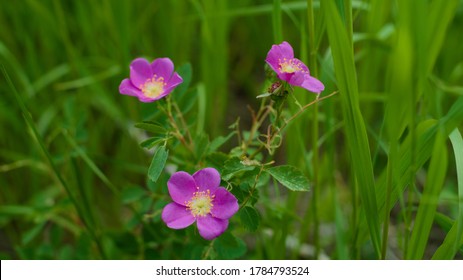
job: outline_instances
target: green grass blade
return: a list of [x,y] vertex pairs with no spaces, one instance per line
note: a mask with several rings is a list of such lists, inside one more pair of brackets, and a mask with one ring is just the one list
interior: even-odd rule
[[228,48],[229,46],[227,41],[228,37],[229,22],[227,18],[213,18],[209,16],[228,11],[228,1],[214,1],[208,0],[206,1],[192,1],[193,5],[197,9],[201,19],[201,65],[201,79],[204,83],[207,97],[206,115],[210,117],[205,119],[208,129],[207,133],[212,136],[216,136],[222,134],[228,101]]
[[340,91],[341,102],[345,121],[345,126],[347,138],[351,153],[350,154],[353,171],[359,186],[360,195],[372,242],[377,255],[379,258],[381,250],[379,219],[377,209],[376,195],[374,178],[368,139],[364,122],[359,106],[358,87],[352,46],[348,37],[346,28],[342,22],[341,18],[334,2],[332,1],[322,1],[321,6],[327,20],[327,29],[329,40],[331,46],[337,81]]
[[274,0],[273,10],[272,15],[272,20],[274,36],[274,42],[278,44],[283,40],[282,21],[281,0]]
[[[459,208],[457,222],[457,236],[461,236],[463,239],[463,139],[461,134],[459,130],[455,129],[450,135],[450,139],[454,150],[456,164],[458,185],[458,198]],[[457,250],[461,243],[456,240],[455,239],[454,246],[455,251]]]
[[453,259],[458,251],[463,241],[463,139],[459,130],[455,129],[450,135],[450,138],[452,145],[455,157],[457,174],[458,183],[458,187],[459,207],[458,216],[444,240],[442,244],[435,253],[432,258],[435,259]]
[[[436,135],[439,127],[443,127],[448,134],[463,122],[463,97],[459,97],[445,116],[438,121],[434,120],[428,120],[420,123],[416,129],[416,158],[413,171],[410,167],[412,159],[411,150],[411,137],[408,136],[401,146],[399,152],[399,166],[397,172],[400,175],[397,182],[393,182],[391,195],[390,208],[397,202],[400,193],[404,193],[409,181],[409,172],[416,173],[428,160],[431,156]],[[386,172],[382,172],[377,182],[377,200],[379,212],[379,217],[384,217],[386,209],[385,205],[386,197]],[[363,243],[366,239],[368,234],[364,228],[360,225],[360,230],[358,242]],[[365,219],[362,223],[366,223]]]
[[458,0],[448,0],[446,1],[432,1],[429,5],[429,13],[426,19],[426,23],[428,24],[428,32],[423,33],[427,35],[426,42],[423,46],[428,46],[427,52],[425,53],[426,59],[426,63],[422,70],[426,76],[430,75],[436,60],[438,56],[445,38],[447,28],[454,16],[456,12],[458,4]]
[[435,141],[427,178],[423,193],[421,198],[407,252],[406,259],[422,259],[427,245],[437,206],[440,191],[444,183],[447,167],[447,152],[445,144],[445,134],[439,131]]
[[84,151],[69,134],[69,132],[65,130],[62,131],[62,132],[66,140],[72,147],[87,165],[102,182],[114,193],[112,194],[117,194],[120,192],[119,191],[114,185],[95,163]]
[[94,230],[89,224],[87,219],[78,201],[74,196],[70,188],[62,176],[59,170],[40,135],[30,113],[29,112],[21,96],[14,85],[9,76],[4,66],[5,65],[1,65],[2,71],[5,78],[10,88],[13,92],[20,108],[27,125],[31,130],[33,134],[35,139],[38,143],[41,150],[44,154],[49,163],[54,175],[58,181],[65,190],[71,202],[74,206],[79,216],[84,223],[86,228],[98,247],[102,257],[106,259],[106,255],[98,235]]

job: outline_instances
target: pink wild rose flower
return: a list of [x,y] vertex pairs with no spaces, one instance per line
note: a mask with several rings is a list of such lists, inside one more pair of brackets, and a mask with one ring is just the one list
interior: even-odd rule
[[184,81],[174,70],[173,62],[168,58],[159,58],[154,60],[151,64],[145,59],[141,58],[134,59],[130,66],[130,78],[124,79],[119,86],[120,93],[123,94],[137,97],[142,102],[152,102],[160,99],[171,93],[174,88]]
[[285,41],[278,45],[273,45],[267,55],[266,62],[277,74],[278,78],[289,83],[291,85],[301,87],[318,94],[324,90],[324,85],[317,79],[311,76],[308,67],[303,62],[296,58],[294,58],[294,54],[292,46]]
[[221,178],[219,172],[213,168],[206,168],[198,171],[192,175],[182,171],[177,172],[172,175],[168,182],[168,191],[173,201],[164,207],[162,214],[162,219],[170,229],[182,229],[188,227],[196,221],[198,230],[200,235],[207,240],[211,240],[222,234],[228,227],[228,220],[238,211],[239,207],[237,200],[234,195],[220,185]]

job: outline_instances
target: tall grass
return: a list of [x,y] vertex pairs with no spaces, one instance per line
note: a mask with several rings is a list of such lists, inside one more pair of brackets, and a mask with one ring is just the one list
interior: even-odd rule
[[[181,238],[174,244],[162,244],[173,233],[162,225],[159,211],[166,202],[165,173],[155,185],[146,179],[151,155],[138,146],[146,135],[132,126],[135,121],[156,117],[156,107],[118,94],[118,84],[127,75],[129,62],[136,57],[170,57],[177,67],[188,62],[193,66],[192,89],[184,94],[198,94],[198,103],[194,105],[198,127],[211,136],[228,135],[230,126],[240,115],[242,128],[249,127],[249,113],[245,104],[258,107],[256,96],[264,91],[264,59],[271,46],[285,40],[292,44],[296,54],[327,87],[322,96],[335,91],[340,93],[311,108],[287,129],[285,147],[274,159],[297,165],[311,179],[311,192],[303,195],[288,193],[281,189],[261,189],[262,201],[258,206],[263,219],[257,231],[248,233],[235,220],[232,230],[247,242],[248,249],[243,258],[420,259],[461,259],[463,250],[463,177],[461,132],[463,119],[463,54],[459,48],[463,35],[463,2],[458,0],[438,1],[386,1],[380,0],[350,1],[274,0],[201,1],[37,1],[5,2],[0,10],[0,60],[3,71],[0,89],[0,258],[44,259],[200,258],[196,244],[188,244],[188,255],[177,248]],[[297,88],[293,99],[289,98],[289,111],[299,110],[296,101],[304,106],[316,96]]]

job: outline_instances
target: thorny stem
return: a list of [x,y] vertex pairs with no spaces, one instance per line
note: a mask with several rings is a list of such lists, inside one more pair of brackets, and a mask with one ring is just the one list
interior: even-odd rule
[[266,105],[264,101],[263,101],[257,115],[256,115],[254,111],[249,107],[248,108],[251,112],[253,120],[253,124],[251,128],[249,136],[247,140],[243,142],[241,148],[243,152],[243,156],[245,156],[247,150],[251,144],[252,140],[254,137],[254,135],[272,110],[272,108],[271,104]]
[[213,245],[216,239],[215,239],[213,240],[212,240],[207,248],[207,249],[203,255],[202,259],[205,260],[208,258],[213,247]]
[[[167,111],[163,106],[159,105],[158,108],[162,111],[168,116],[169,122],[173,129],[174,129],[173,134],[186,148],[192,152],[193,152],[191,137],[191,135],[190,137],[190,143],[188,143],[183,135],[180,130],[174,117],[173,118],[172,109],[172,105],[169,95],[166,99],[167,105]],[[187,128],[185,128],[187,132],[187,135],[189,135],[189,132]],[[183,118],[183,115],[181,115],[181,118]]]
[[[338,93],[338,91],[336,91],[326,96],[322,97],[318,94],[316,99],[313,101],[301,107],[299,111],[297,112],[287,120],[284,120],[284,121],[281,127],[276,127],[275,125],[271,125],[272,128],[270,133],[268,131],[266,137],[267,139],[266,143],[261,143],[261,145],[254,153],[249,156],[249,159],[252,159],[265,148],[270,149],[271,149],[271,144],[280,133],[296,118],[301,114],[309,107],[313,105]],[[262,122],[260,122],[259,125],[254,129],[256,130],[259,128]],[[245,154],[246,149],[243,149],[243,153]],[[252,126],[254,127],[256,124]],[[247,148],[248,144],[246,147]]]
[[[265,164],[262,164],[259,172],[256,176],[253,187],[251,189],[249,192],[249,194],[246,198],[242,203],[238,210],[240,210],[244,207],[252,196],[257,186],[258,181],[264,169]],[[267,164],[272,164],[274,163],[273,161]]]
[[187,125],[184,117],[183,114],[178,106],[178,105],[174,100],[172,103],[175,109],[177,114],[180,119],[182,126],[183,127],[187,137],[190,143],[194,143],[193,142],[190,131]]

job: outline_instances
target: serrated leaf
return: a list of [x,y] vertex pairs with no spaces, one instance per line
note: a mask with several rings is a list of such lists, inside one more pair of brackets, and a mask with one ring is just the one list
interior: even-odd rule
[[308,179],[305,176],[300,170],[293,166],[285,165],[281,165],[283,166],[278,166],[267,169],[266,171],[284,186],[291,190],[296,191],[309,191],[309,187],[310,188]]
[[166,131],[166,129],[160,124],[156,122],[148,121],[143,121],[145,122],[137,123],[136,122],[135,127],[151,132],[155,134],[164,134]]
[[213,247],[217,254],[217,259],[236,259],[244,255],[247,249],[245,243],[240,239],[227,232],[224,233],[215,240]]
[[224,174],[224,166],[225,162],[229,159],[229,156],[227,154],[219,152],[215,152],[206,156],[206,165],[210,167],[212,167],[218,170],[220,174]]
[[162,147],[159,147],[155,150],[153,158],[148,171],[148,177],[149,177],[151,181],[156,182],[163,170],[167,160],[168,155],[168,151],[165,146],[160,146]]
[[253,170],[256,166],[247,166],[243,164],[241,160],[237,157],[233,157],[231,158],[225,162],[224,170],[224,174],[222,174],[222,179],[227,181],[229,180],[235,175],[240,172],[245,171]]
[[246,229],[250,231],[256,231],[260,223],[261,217],[258,211],[253,207],[249,206],[245,206],[238,212],[241,221],[245,229]]

